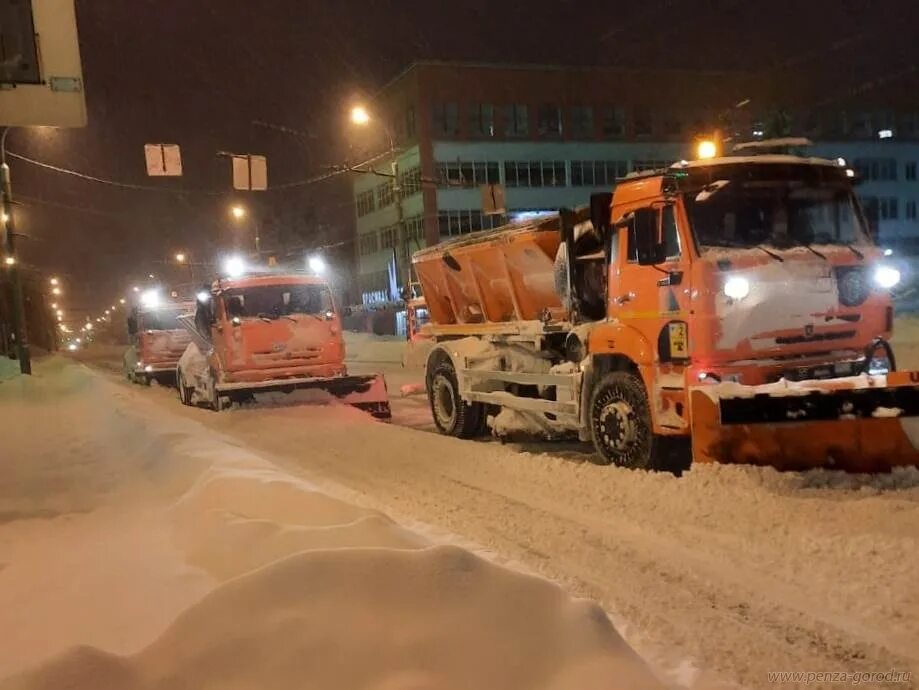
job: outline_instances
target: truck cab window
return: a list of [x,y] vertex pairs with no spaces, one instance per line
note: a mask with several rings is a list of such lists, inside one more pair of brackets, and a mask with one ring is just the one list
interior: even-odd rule
[[663,240],[666,250],[665,254],[668,259],[677,259],[681,254],[681,249],[678,229],[676,220],[675,207],[672,205],[668,205],[663,208],[661,215],[662,221],[662,232]]

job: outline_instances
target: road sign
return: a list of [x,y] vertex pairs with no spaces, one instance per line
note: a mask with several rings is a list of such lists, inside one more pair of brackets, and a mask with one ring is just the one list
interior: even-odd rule
[[487,184],[480,187],[482,202],[482,210],[484,216],[506,214],[506,196],[505,187],[501,184]]
[[233,154],[232,159],[233,181],[234,190],[263,191],[267,189],[267,160],[265,156],[257,155],[239,155]]
[[144,148],[147,172],[148,176],[182,176],[182,169],[181,153],[179,145],[173,144],[146,144]]
[[74,4],[74,0],[0,0],[0,126],[35,126],[80,127],[86,124],[86,107]]

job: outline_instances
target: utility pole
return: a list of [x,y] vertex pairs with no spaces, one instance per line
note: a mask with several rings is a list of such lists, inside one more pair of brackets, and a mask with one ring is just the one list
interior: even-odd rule
[[21,374],[32,375],[25,315],[24,296],[19,262],[15,249],[15,229],[10,170],[6,158],[6,138],[11,128],[6,127],[0,136],[0,193],[3,224],[5,232],[5,255],[12,261],[8,266],[13,289],[13,332],[16,339],[17,353]]
[[399,165],[394,140],[391,133],[387,131],[389,137],[390,147],[391,165],[394,203],[396,208],[397,218],[396,242],[399,260],[403,265],[405,276],[405,288],[411,285],[411,265],[408,257],[409,253],[404,220],[403,196],[399,176]]

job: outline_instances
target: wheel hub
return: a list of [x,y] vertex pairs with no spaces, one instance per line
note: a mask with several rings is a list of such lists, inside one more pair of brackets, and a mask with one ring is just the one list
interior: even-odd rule
[[621,399],[607,403],[602,409],[599,416],[599,426],[600,436],[606,446],[618,453],[623,453],[629,450],[637,440],[638,436],[637,420],[632,406]]

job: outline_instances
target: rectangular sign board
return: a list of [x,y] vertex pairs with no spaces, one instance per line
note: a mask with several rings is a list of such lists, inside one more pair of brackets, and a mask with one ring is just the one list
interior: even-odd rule
[[39,126],[78,127],[85,126],[87,118],[81,60],[78,40],[74,0],[0,0],[0,106],[0,126]]
[[179,145],[171,144],[145,144],[145,159],[148,176],[182,176],[182,169],[181,153]]
[[267,161],[265,156],[257,155],[233,155],[232,160],[233,184],[235,190],[263,191],[267,189]]

